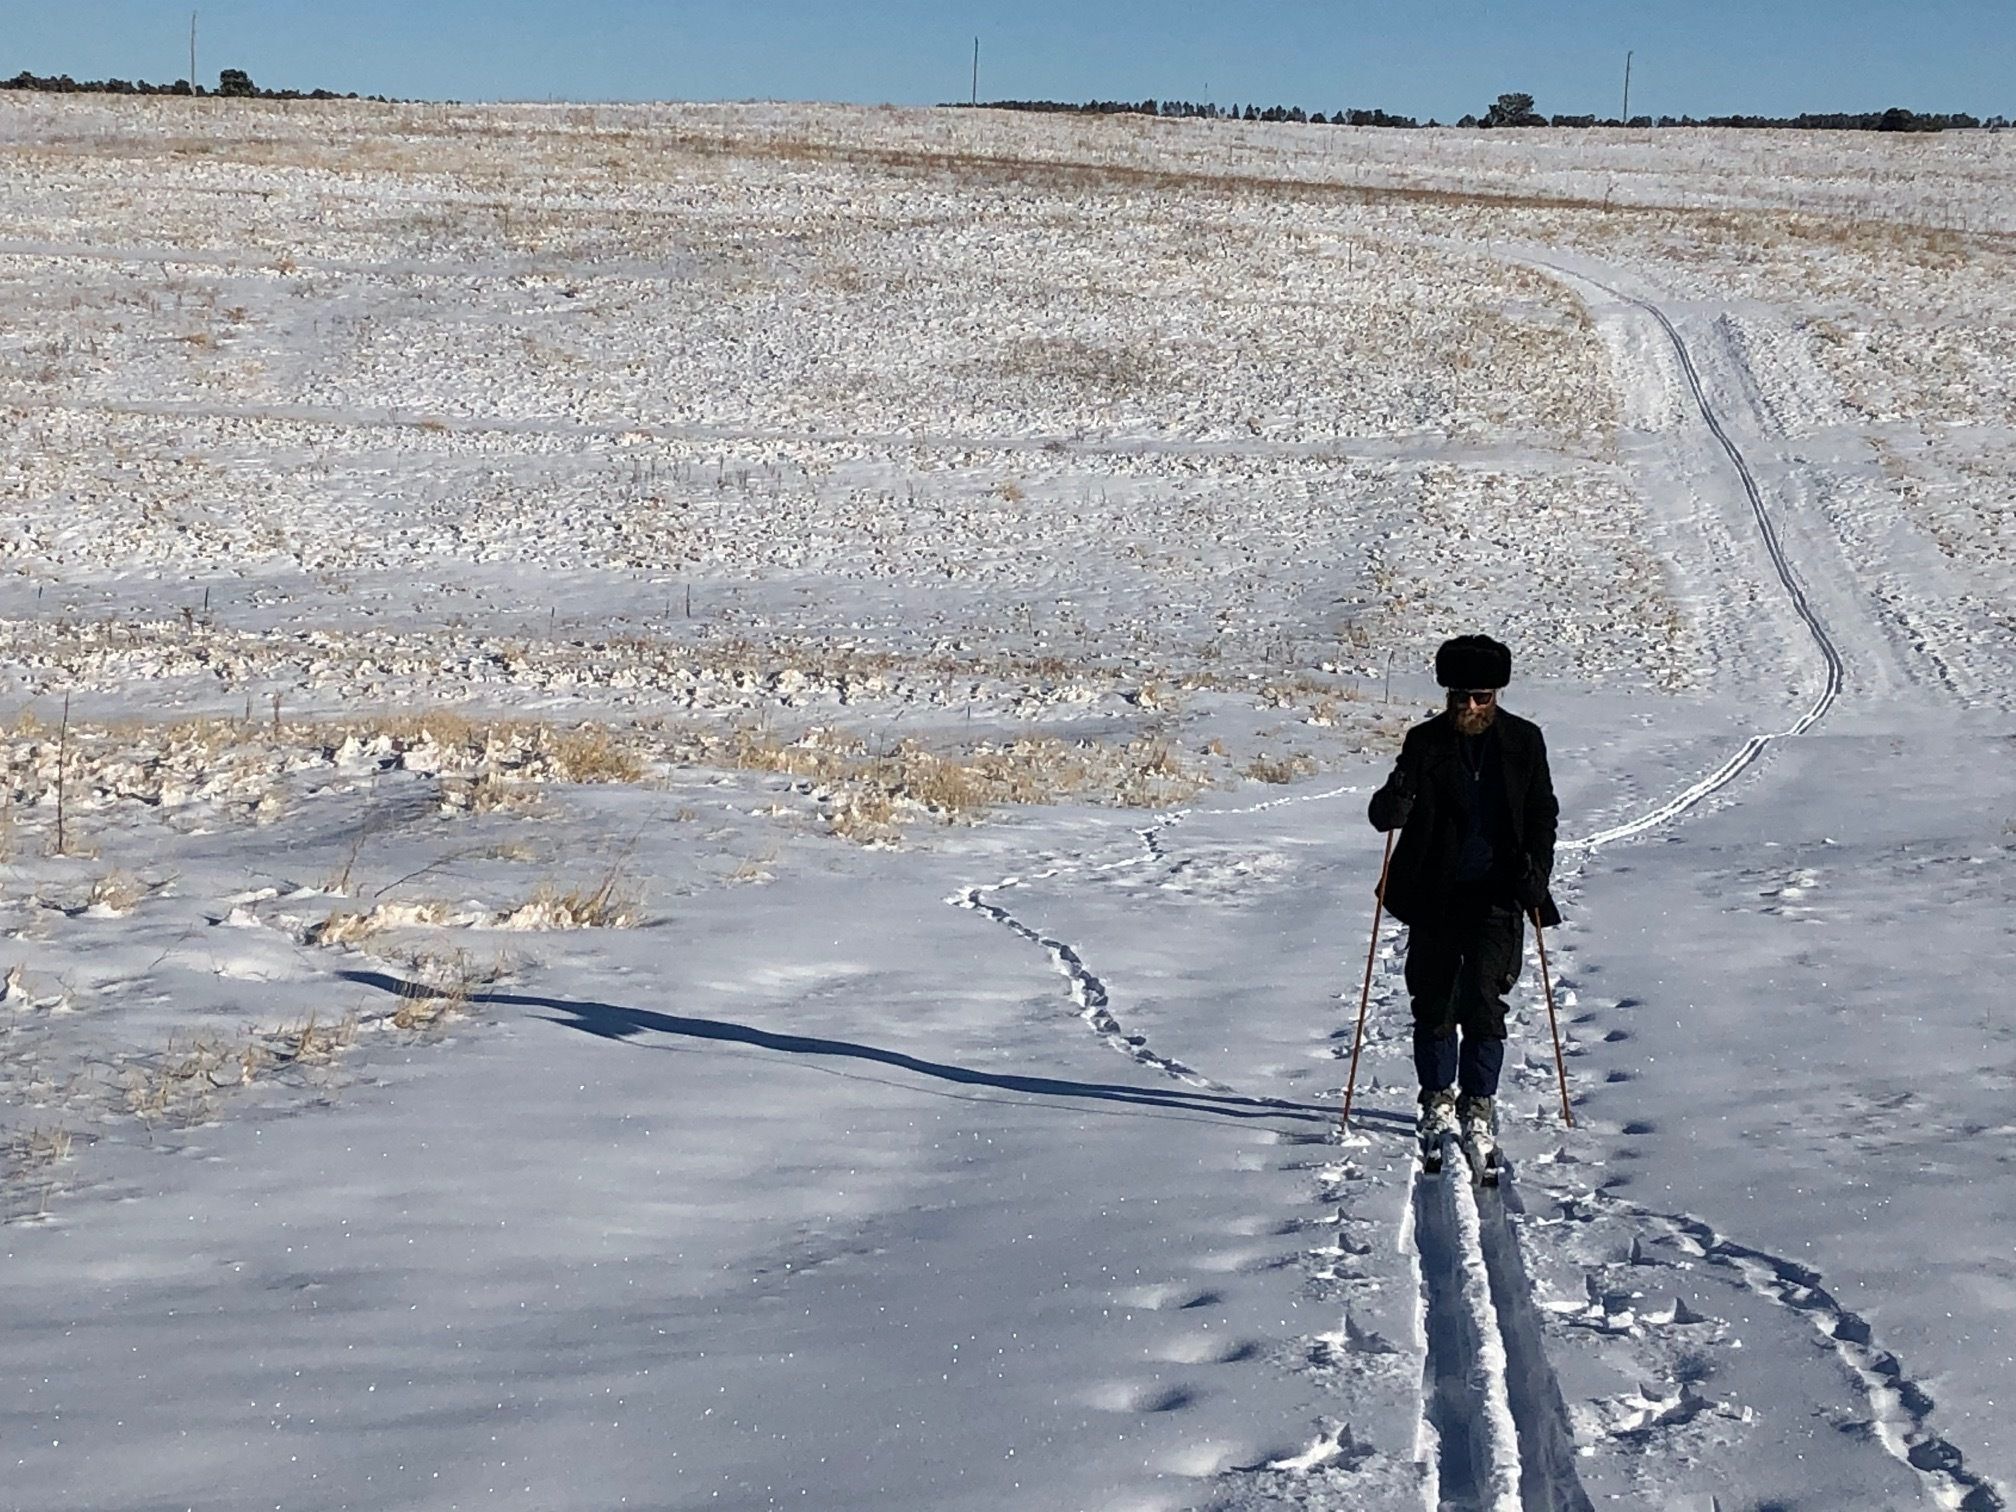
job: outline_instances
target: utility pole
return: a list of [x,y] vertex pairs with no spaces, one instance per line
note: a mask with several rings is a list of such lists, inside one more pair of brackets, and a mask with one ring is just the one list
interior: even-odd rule
[[976,35],[974,42],[971,105],[977,107],[980,40]]
[[1623,99],[1623,110],[1620,119],[1621,124],[1628,127],[1631,118],[1629,110],[1630,86],[1633,52],[1628,50],[1624,80]]
[[197,73],[197,24],[198,12],[192,9],[190,31],[190,43],[189,82],[192,95],[196,92],[198,86]]

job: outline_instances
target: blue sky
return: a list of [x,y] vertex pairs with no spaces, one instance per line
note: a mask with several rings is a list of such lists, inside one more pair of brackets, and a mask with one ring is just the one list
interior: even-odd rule
[[[740,0],[193,0],[200,13],[198,73],[210,84],[222,66],[244,67],[260,84],[461,99],[816,99],[919,104],[966,97],[974,36],[980,36],[982,97],[1213,99],[1221,103],[1299,104],[1311,110],[1374,106],[1450,120],[1514,88],[1534,94],[1543,112],[1613,114],[1618,108],[1625,51],[1635,50],[1632,112],[1700,114],[1905,107],[2016,114],[2016,0],[1554,0],[1334,0],[1330,3],[1209,4],[1196,0],[1031,0],[1018,6],[943,0]],[[5,0],[0,5],[0,75],[22,70],[165,80],[187,75],[188,0]]]

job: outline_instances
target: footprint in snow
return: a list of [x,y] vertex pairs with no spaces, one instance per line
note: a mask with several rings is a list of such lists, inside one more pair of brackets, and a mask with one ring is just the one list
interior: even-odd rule
[[1283,1268],[1295,1262],[1293,1256],[1255,1247],[1245,1247],[1226,1250],[1202,1255],[1194,1262],[1196,1269],[1205,1273],[1233,1275],[1250,1275]]
[[1263,1469],[1289,1460],[1301,1454],[1300,1446],[1285,1442],[1267,1443],[1202,1440],[1162,1456],[1159,1467],[1172,1473],[1201,1479],[1215,1477],[1228,1471],[1243,1471]]
[[1148,1351],[1151,1358],[1175,1364],[1200,1365],[1236,1363],[1254,1358],[1260,1353],[1260,1346],[1256,1341],[1200,1331],[1175,1337]]
[[1235,1218],[1224,1224],[1225,1233],[1243,1237],[1279,1237],[1299,1232],[1309,1225],[1309,1221],[1302,1218],[1276,1215],[1258,1214]]
[[1097,1410],[1121,1414],[1156,1414],[1180,1410],[1196,1401],[1196,1392],[1185,1386],[1151,1382],[1118,1381],[1106,1383],[1092,1389],[1084,1399]]
[[1714,1319],[1693,1309],[1685,1299],[1675,1294],[1666,1306],[1648,1311],[1642,1315],[1647,1322],[1663,1328],[1673,1328],[1714,1323]]
[[1163,1283],[1127,1289],[1116,1293],[1113,1300],[1119,1305],[1128,1309],[1157,1311],[1189,1310],[1214,1306],[1223,1300],[1222,1294],[1214,1290],[1178,1283]]

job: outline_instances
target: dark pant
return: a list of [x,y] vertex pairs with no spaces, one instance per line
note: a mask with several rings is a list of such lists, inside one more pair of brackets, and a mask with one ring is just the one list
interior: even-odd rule
[[1423,1092],[1444,1090],[1456,1084],[1464,1096],[1494,1096],[1503,1064],[1507,1009],[1504,997],[1518,977],[1522,965],[1523,918],[1514,908],[1479,902],[1439,920],[1410,927],[1405,976],[1412,1002],[1414,1061]]

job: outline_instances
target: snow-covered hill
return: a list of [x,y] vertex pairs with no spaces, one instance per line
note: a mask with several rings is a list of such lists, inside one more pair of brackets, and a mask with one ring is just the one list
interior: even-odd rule
[[[2016,861],[2016,349],[2010,346],[2016,140],[1671,132],[1413,133],[802,107],[406,107],[13,97],[1,100],[0,557],[0,1111],[5,1137],[0,1506],[49,1507],[2003,1508],[2016,1481],[2016,1128],[2006,986]],[[1472,629],[1513,644],[1512,707],[1544,724],[1564,802],[1563,927],[1546,942],[1578,1123],[1562,1128],[1537,953],[1520,984],[1499,1193],[1414,1173],[1401,930],[1378,940],[1353,1129],[1336,1127],[1380,852],[1362,811],[1406,725],[1432,705],[1431,648]]]

